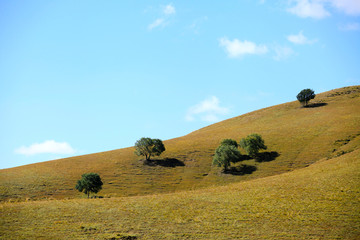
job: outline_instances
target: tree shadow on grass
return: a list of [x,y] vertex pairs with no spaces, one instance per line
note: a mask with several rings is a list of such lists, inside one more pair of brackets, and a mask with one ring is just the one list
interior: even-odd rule
[[159,160],[157,159],[144,161],[144,165],[153,166],[171,167],[173,168],[179,166],[185,166],[184,162],[174,158],[167,158]]
[[306,105],[308,106],[304,106],[304,108],[315,108],[325,106],[329,104],[325,103],[313,103],[311,104]]
[[241,164],[240,166],[232,167],[230,167],[230,169],[224,171],[225,174],[238,175],[252,174],[253,172],[257,170],[257,167],[252,165]]
[[270,151],[272,152],[262,152],[257,154],[255,160],[257,162],[269,162],[274,160],[279,156],[281,155],[279,153],[275,151]]

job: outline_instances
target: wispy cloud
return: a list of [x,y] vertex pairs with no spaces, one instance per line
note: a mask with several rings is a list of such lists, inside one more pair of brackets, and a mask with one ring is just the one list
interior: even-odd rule
[[289,47],[285,46],[280,46],[276,45],[273,49],[275,53],[275,55],[273,57],[274,60],[279,61],[284,60],[288,58],[293,55],[294,55],[294,51]]
[[232,40],[232,41],[225,37],[224,37],[219,40],[219,45],[225,49],[225,51],[230,58],[236,58],[241,57],[245,55],[254,54],[260,55],[261,54],[265,54],[269,51],[265,45],[258,45],[252,42],[246,40],[242,41],[241,41],[237,39]]
[[358,0],[326,0],[331,3],[332,6],[343,12],[348,15],[360,15],[360,1]]
[[360,15],[360,0],[289,0],[292,6],[286,9],[287,11],[293,14],[303,18],[310,18],[321,19],[331,16],[330,9],[331,8],[344,13],[348,15]]
[[171,15],[176,13],[175,7],[171,4],[166,5],[163,9],[163,13],[166,15]]
[[223,107],[220,106],[220,103],[218,98],[214,96],[211,97],[189,108],[185,117],[186,121],[194,121],[198,119],[202,121],[210,122],[214,122],[219,121],[219,117],[225,115],[229,113],[229,108]]
[[360,30],[360,24],[356,22],[352,22],[354,23],[349,23],[342,25],[339,26],[339,29],[343,31],[356,31]]
[[294,1],[296,2],[295,6],[291,7],[286,10],[291,13],[300,17],[305,18],[309,17],[312,18],[321,19],[330,16],[330,14],[324,7],[323,3],[319,1],[303,0],[298,0]]
[[148,29],[151,30],[154,28],[161,26],[165,25],[164,24],[164,20],[165,21],[163,18],[159,18],[155,20],[155,21],[148,25]]
[[16,149],[15,148],[15,153],[29,156],[32,155],[45,153],[60,154],[74,154],[76,151],[66,142],[57,142],[53,140],[48,140],[41,143],[35,143],[29,146],[23,146]]
[[161,14],[162,16],[156,19],[151,23],[148,26],[148,30],[150,31],[154,29],[155,28],[160,27],[164,27],[169,24],[169,20],[170,16],[175,14],[176,13],[176,9],[175,8],[172,4],[168,4],[162,8],[162,12]]
[[292,42],[292,43],[301,45],[308,44],[312,44],[316,42],[317,41],[316,39],[310,40],[306,37],[304,36],[302,31],[299,32],[299,33],[295,35],[291,35],[287,36],[288,41]]

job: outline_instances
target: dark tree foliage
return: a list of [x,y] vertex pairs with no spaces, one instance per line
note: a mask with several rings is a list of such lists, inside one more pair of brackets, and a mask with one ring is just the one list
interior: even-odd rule
[[221,141],[221,145],[231,145],[237,148],[238,146],[238,144],[236,140],[230,139],[224,139]]
[[306,107],[307,106],[309,101],[312,99],[314,99],[316,95],[315,94],[313,90],[311,89],[303,89],[297,96],[298,101],[304,106]]
[[163,152],[165,151],[165,147],[163,143],[160,139],[142,138],[135,142],[135,154],[137,154],[139,156],[145,156],[146,160],[149,161],[152,156],[158,156]]
[[81,179],[80,180],[79,179],[75,188],[80,192],[83,192],[88,195],[88,199],[91,192],[94,193],[95,193],[99,192],[102,188],[103,183],[101,180],[100,176],[96,173],[87,173],[83,174]]
[[231,163],[235,163],[239,161],[241,159],[241,155],[240,151],[234,146],[232,145],[228,145],[224,144],[226,145],[221,145],[216,149],[215,154],[213,158],[213,165],[220,166],[218,167],[223,167],[223,170],[226,171],[228,170]]
[[267,150],[267,146],[264,143],[264,141],[261,136],[261,135],[255,133],[249,135],[245,138],[241,139],[240,144],[241,148],[243,148],[247,153],[250,157],[256,157],[256,155],[259,151],[261,149]]

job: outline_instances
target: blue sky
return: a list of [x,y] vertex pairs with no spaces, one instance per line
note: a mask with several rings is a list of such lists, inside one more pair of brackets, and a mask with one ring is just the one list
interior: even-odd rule
[[66,1],[9,1],[1,0],[0,8],[0,168],[7,168],[37,162],[133,146],[136,140],[142,137],[160,138],[164,140],[185,135],[207,125],[265,107],[295,100],[298,92],[305,88],[311,88],[317,93],[341,87],[360,84],[360,0],[267,0],[210,1]]

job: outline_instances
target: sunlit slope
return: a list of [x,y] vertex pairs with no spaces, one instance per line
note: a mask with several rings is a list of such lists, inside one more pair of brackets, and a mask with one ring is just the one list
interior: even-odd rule
[[0,231],[5,239],[145,239],[360,239],[360,138],[356,138],[354,144],[355,150],[329,160],[323,159],[308,167],[282,174],[238,183],[198,190],[164,194],[119,198],[58,200],[48,201],[34,201],[18,203],[0,203],[1,218]]
[[[119,196],[140,195],[191,189],[224,184],[274,175],[290,171],[307,166],[323,158],[331,158],[354,150],[357,145],[353,144],[360,135],[360,86],[354,86],[335,90],[319,94],[312,102],[314,107],[306,108],[301,108],[298,102],[291,102],[263,109],[208,126],[183,137],[165,141],[166,151],[159,159],[171,158],[166,160],[164,166],[145,166],[139,157],[134,155],[133,148],[129,148],[35,164],[0,171],[0,191],[2,199],[31,199],[77,197],[82,195],[74,190],[76,182],[84,172],[95,172],[99,173],[104,182],[103,190],[99,194],[103,196]],[[262,135],[268,148],[266,152],[275,152],[280,155],[271,161],[259,162],[252,160],[243,161],[244,164],[256,166],[257,170],[249,174],[239,175],[221,174],[217,168],[211,166],[212,156],[216,147],[223,138],[231,138],[239,140],[251,133],[258,133]]]

